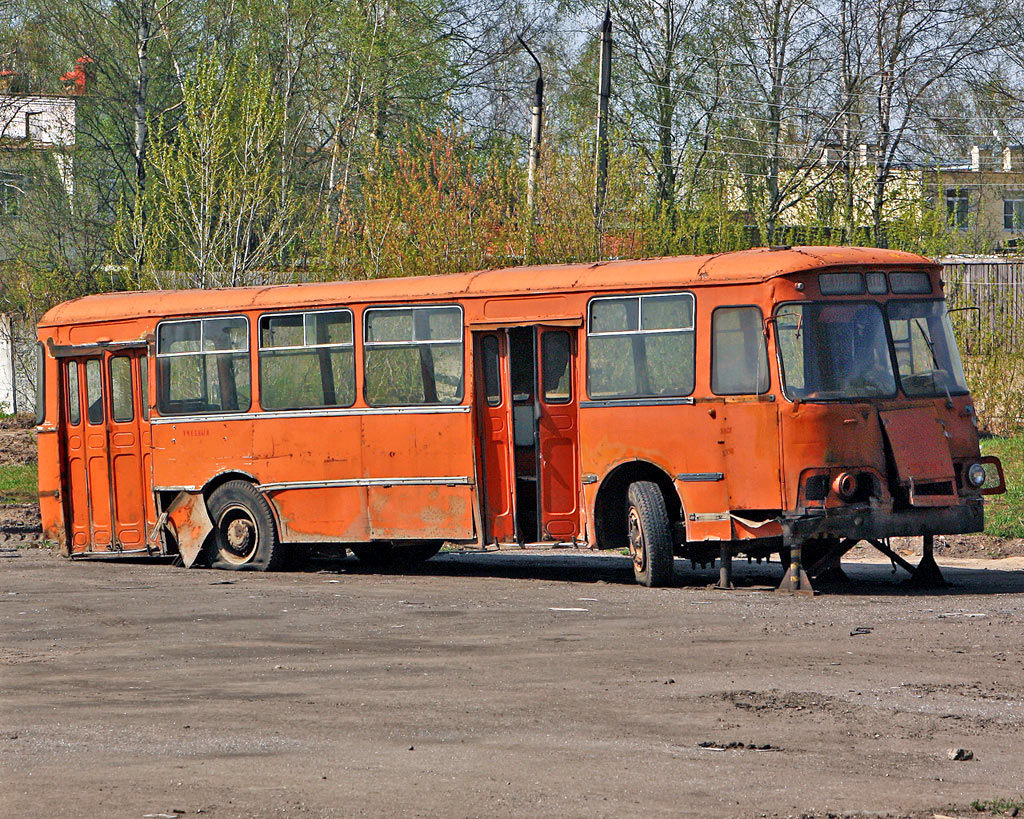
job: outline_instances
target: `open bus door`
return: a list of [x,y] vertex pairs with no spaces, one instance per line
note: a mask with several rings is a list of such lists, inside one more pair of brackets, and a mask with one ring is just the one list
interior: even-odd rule
[[518,327],[476,333],[474,341],[477,365],[476,394],[486,539],[491,542],[534,542],[544,540],[572,540],[579,535],[577,396],[575,392],[576,346],[573,332],[561,327]]
[[72,553],[137,551],[146,549],[147,525],[155,513],[145,477],[149,452],[146,360],[143,351],[130,350],[64,358],[62,366],[62,412],[63,445],[67,462],[63,491],[67,506],[69,548]]

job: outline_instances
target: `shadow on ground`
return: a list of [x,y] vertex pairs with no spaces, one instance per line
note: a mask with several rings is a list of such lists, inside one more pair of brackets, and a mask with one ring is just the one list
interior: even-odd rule
[[[303,570],[311,572],[372,574],[377,573],[456,577],[468,576],[596,583],[635,584],[631,563],[628,557],[574,552],[525,552],[465,551],[443,553],[420,565],[397,570],[384,570],[366,567],[351,557],[344,559],[316,558]],[[818,582],[816,590],[823,593],[848,595],[951,596],[1024,593],[1024,571],[954,566],[941,568],[948,585],[935,588],[920,588],[906,583],[910,576],[900,568],[895,574],[888,563],[843,563],[847,581]],[[775,589],[783,573],[779,563],[750,563],[737,560],[734,564],[734,582],[738,590],[765,591]],[[677,559],[674,586],[682,588],[707,588],[718,581],[718,569],[692,569],[688,561]]]

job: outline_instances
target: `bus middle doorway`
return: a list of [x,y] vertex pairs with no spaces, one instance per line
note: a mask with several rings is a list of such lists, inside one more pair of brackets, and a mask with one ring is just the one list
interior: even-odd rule
[[485,519],[485,536],[488,542],[572,541],[579,536],[578,449],[578,399],[574,389],[577,357],[574,330],[561,327],[529,326],[474,332],[478,429],[478,450]]

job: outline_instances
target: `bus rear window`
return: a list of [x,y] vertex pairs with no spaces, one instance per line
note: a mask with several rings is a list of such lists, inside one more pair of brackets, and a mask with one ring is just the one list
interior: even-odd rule
[[247,411],[251,404],[251,383],[247,319],[240,317],[166,322],[159,325],[157,332],[157,405],[161,415],[184,415]]
[[410,308],[369,308],[365,314],[364,357],[365,400],[372,406],[449,405],[460,404],[463,396],[463,325],[461,308],[457,306],[431,306]]
[[595,399],[633,398],[690,395],[694,385],[694,298],[690,293],[667,294],[600,298],[592,300],[589,313],[587,363],[588,394]]
[[45,353],[42,343],[36,343],[36,352],[35,415],[35,422],[37,426],[42,424],[45,420],[46,415],[45,398]]

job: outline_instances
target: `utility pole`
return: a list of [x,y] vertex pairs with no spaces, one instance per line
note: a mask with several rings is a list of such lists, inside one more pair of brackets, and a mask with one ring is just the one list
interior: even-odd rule
[[517,39],[533,59],[537,66],[538,74],[535,85],[535,91],[533,103],[531,110],[531,129],[529,153],[527,203],[528,219],[526,256],[531,258],[533,249],[533,234],[535,219],[537,176],[537,168],[539,163],[543,116],[543,104],[544,84],[542,67],[536,56],[525,42],[518,34]]
[[601,27],[599,73],[596,152],[595,157],[595,221],[597,240],[597,251],[599,259],[603,254],[603,223],[604,207],[607,185],[608,155],[608,146],[607,131],[611,76],[612,38],[612,26],[610,16],[610,6],[606,6],[606,13]]

